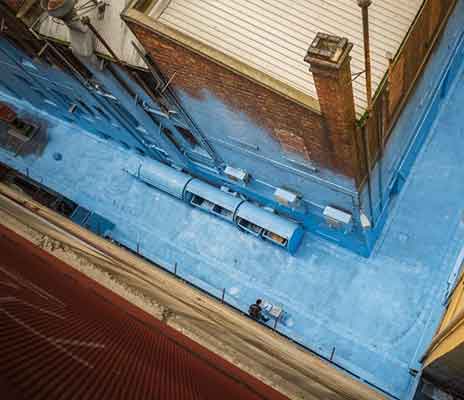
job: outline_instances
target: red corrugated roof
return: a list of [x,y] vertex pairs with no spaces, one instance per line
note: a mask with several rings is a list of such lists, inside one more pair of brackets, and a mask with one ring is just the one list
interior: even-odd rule
[[182,399],[215,400],[238,399],[242,400],[285,399],[282,395],[190,340],[108,290],[4,228],[0,226],[0,391],[2,399],[142,399],[171,400]]

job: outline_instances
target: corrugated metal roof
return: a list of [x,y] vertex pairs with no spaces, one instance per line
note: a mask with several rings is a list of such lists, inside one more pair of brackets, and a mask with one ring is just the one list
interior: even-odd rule
[[287,398],[131,304],[0,225],[0,399],[36,399],[63,400],[70,399],[129,400],[133,399],[180,400],[215,400],[219,399],[268,400],[286,400]]
[[[152,9],[150,16],[157,19],[161,23],[193,38],[278,80],[312,97],[317,98],[314,82],[306,64],[303,60],[309,46],[318,31],[345,37],[354,43],[352,54],[352,73],[364,71],[363,41],[361,11],[355,0],[196,0],[171,0],[160,16],[159,6]],[[373,90],[377,88],[388,68],[387,52],[394,55],[399,48],[424,0],[374,0],[370,8],[370,25],[373,83]],[[360,77],[354,83],[355,101],[358,113],[362,112],[366,106],[364,77]]]

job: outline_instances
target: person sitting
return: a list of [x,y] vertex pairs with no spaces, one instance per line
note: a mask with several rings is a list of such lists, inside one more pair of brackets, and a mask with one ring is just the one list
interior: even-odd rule
[[270,319],[262,315],[262,306],[261,308],[262,301],[261,299],[257,299],[255,303],[250,305],[249,308],[248,312],[251,318],[255,319],[257,321],[261,321],[266,322]]

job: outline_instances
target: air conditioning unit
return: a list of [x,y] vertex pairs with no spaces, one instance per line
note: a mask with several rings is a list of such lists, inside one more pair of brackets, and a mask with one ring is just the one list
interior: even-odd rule
[[242,183],[248,183],[250,179],[250,175],[244,170],[238,168],[230,167],[232,166],[227,166],[224,170],[224,174],[229,178],[234,181]]
[[281,188],[277,188],[274,193],[274,198],[281,204],[287,206],[292,207],[296,206],[301,198],[301,195],[285,189]]
[[347,212],[331,206],[328,206],[324,208],[323,214],[326,220],[327,224],[333,228],[337,228],[337,229],[341,228],[346,229],[351,226],[352,222],[352,214]]

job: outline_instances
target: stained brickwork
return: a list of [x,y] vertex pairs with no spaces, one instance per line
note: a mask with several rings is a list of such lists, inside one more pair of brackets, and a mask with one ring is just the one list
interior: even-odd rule
[[[322,113],[329,132],[330,150],[334,158],[336,156],[344,161],[344,170],[349,176],[358,177],[357,155],[355,151],[356,119],[350,63],[351,58],[349,54],[353,45],[342,38],[318,34],[318,38],[313,43],[305,60],[310,64],[313,75]],[[323,56],[319,54],[318,46],[325,47],[323,41],[334,47],[334,53]],[[338,50],[342,55],[339,62],[332,61]],[[312,55],[312,51],[317,52]]]
[[[352,140],[346,136],[353,130],[347,130],[345,135],[333,135],[330,129],[338,125],[338,131],[345,128],[344,118],[354,118],[343,111],[333,123],[327,124],[321,115],[214,62],[160,36],[146,28],[129,22],[129,25],[146,50],[150,52],[164,74],[169,77],[176,73],[172,83],[175,88],[181,89],[196,98],[201,98],[205,89],[234,111],[245,114],[256,124],[269,132],[270,140],[278,140],[284,151],[298,153],[321,167],[325,167],[350,177],[355,177],[358,172],[354,170],[352,159],[356,148],[351,148]],[[336,88],[331,88],[329,96]],[[206,132],[208,127],[202,127]],[[195,119],[195,111],[192,114]],[[354,123],[354,119],[349,122]]]
[[276,129],[275,133],[282,147],[286,152],[291,153],[298,153],[304,157],[308,161],[311,159],[304,140],[303,137],[297,135],[291,132],[281,129]]

